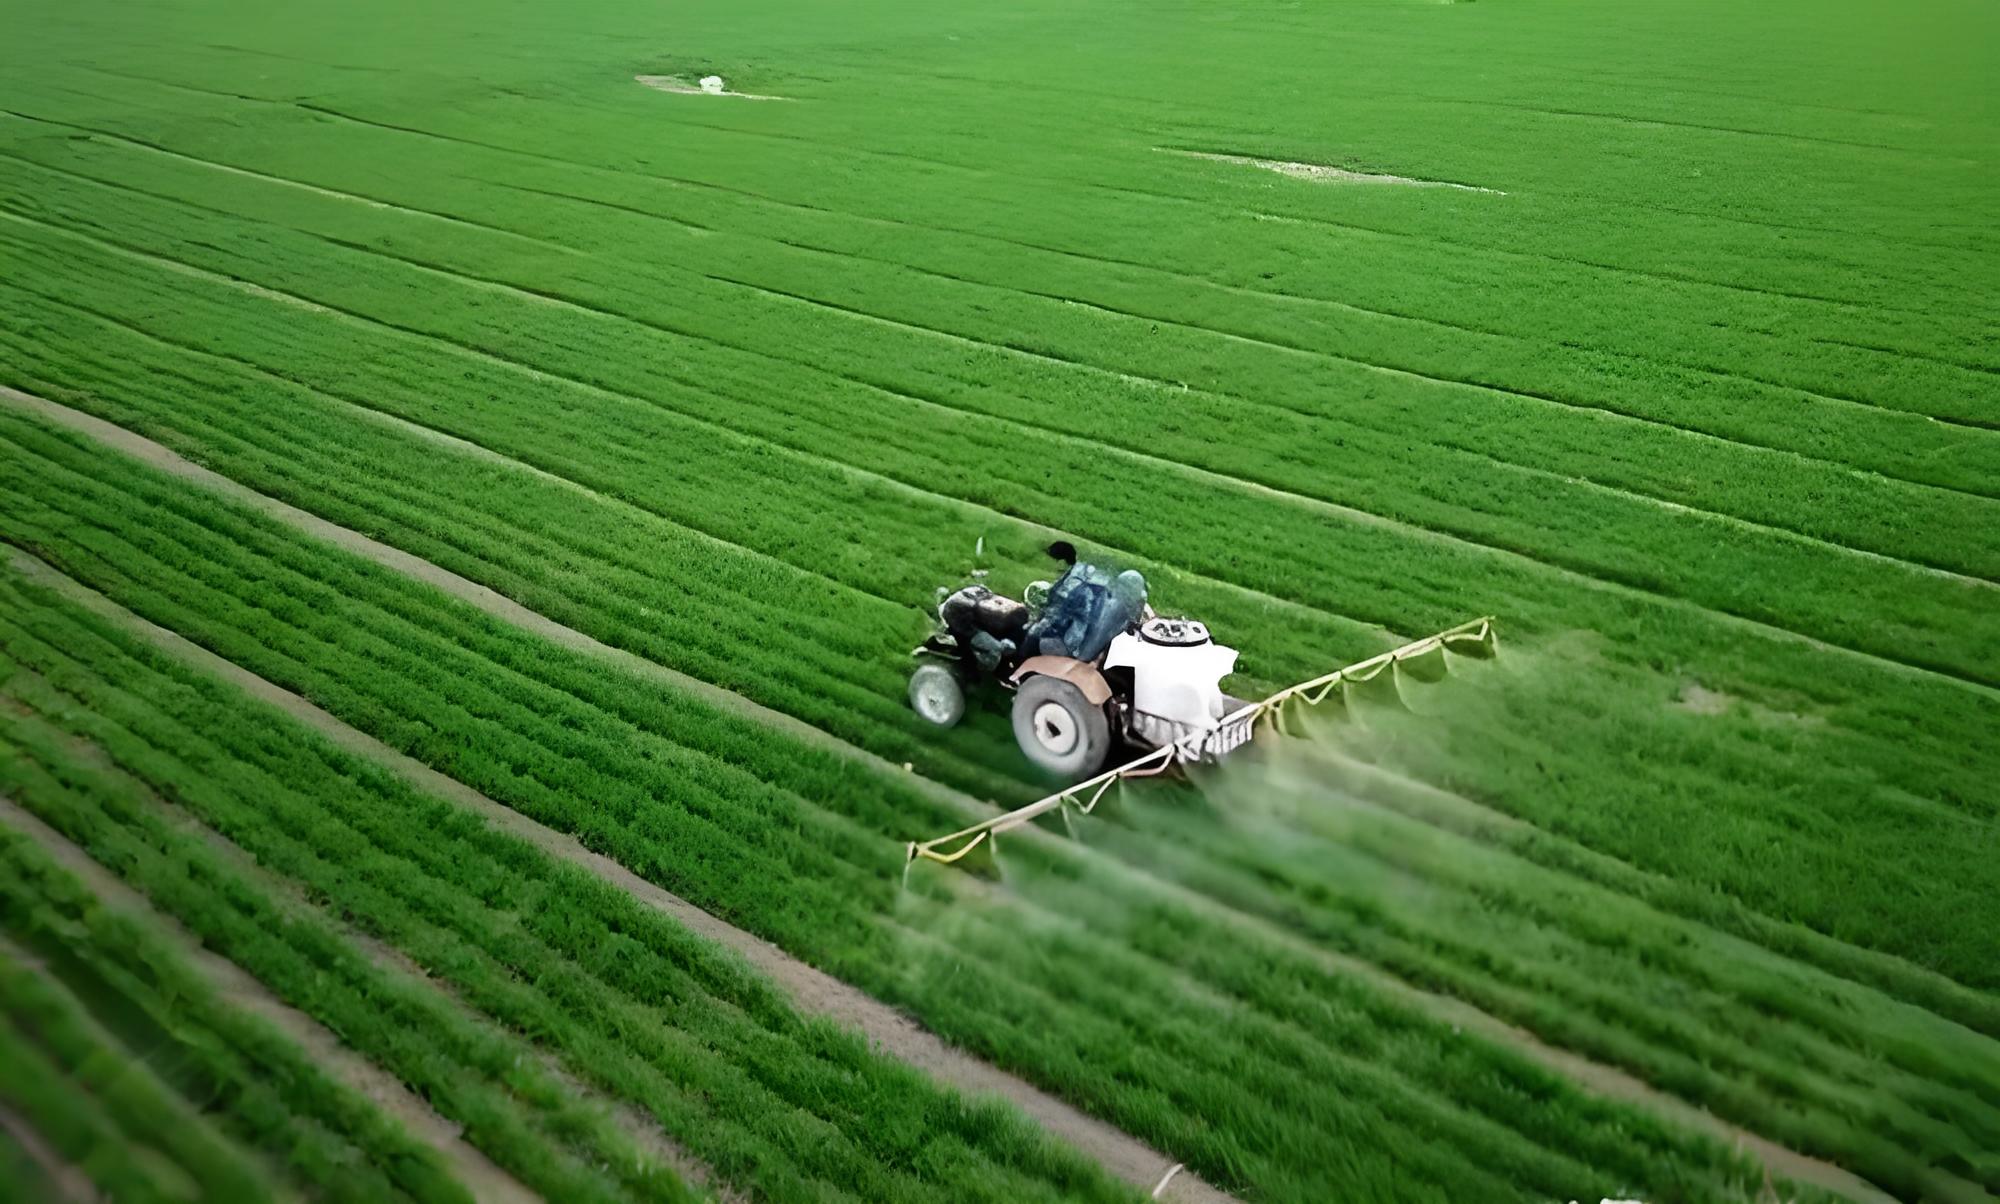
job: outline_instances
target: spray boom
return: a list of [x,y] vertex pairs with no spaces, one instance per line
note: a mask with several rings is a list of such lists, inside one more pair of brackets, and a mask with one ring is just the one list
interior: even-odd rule
[[1319,706],[1339,687],[1364,685],[1400,671],[1418,681],[1436,681],[1445,674],[1447,653],[1487,659],[1498,647],[1491,616],[1479,618],[1278,691],[1260,701],[1244,704],[1210,726],[1169,742],[1121,766],[1085,780],[1022,807],[945,836],[906,844],[906,864],[921,857],[947,865],[958,861],[1003,833],[1067,806],[1087,816],[1113,785],[1131,778],[1156,776],[1180,764],[1215,762],[1254,738],[1261,727],[1272,728],[1290,705]]

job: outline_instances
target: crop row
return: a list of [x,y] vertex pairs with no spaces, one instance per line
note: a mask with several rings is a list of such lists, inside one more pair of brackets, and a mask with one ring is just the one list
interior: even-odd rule
[[[293,475],[301,480],[320,475],[333,475],[328,467],[341,459],[343,445],[361,448],[361,460],[370,463],[387,463],[393,459],[393,446],[380,441],[366,424],[349,423],[337,437],[330,432],[316,437],[309,443],[305,434],[297,436],[298,442],[290,451],[304,466]],[[420,449],[404,448],[403,456],[416,462],[415,471],[431,484],[436,522],[458,522],[459,514],[442,506],[442,492],[446,478],[435,472],[435,458]],[[580,529],[592,525],[592,521],[580,516],[589,514],[589,508],[581,508],[573,498],[566,501],[564,513],[577,512],[580,517],[542,524],[543,529]],[[185,398],[164,404],[156,412],[168,417],[178,410],[184,414],[203,404],[198,394],[190,393]],[[672,659],[682,654],[673,640],[662,640],[653,642],[639,642],[639,646],[662,659]],[[627,633],[617,631],[614,624],[609,631],[602,622],[588,622],[580,625],[598,628],[606,637],[624,642],[633,638]],[[264,418],[261,425],[273,429],[274,441],[281,444],[295,437],[282,430],[278,420]],[[1699,737],[1703,729],[1683,718],[1681,736],[1685,739]],[[158,380],[151,377],[148,383],[121,390],[129,399]],[[532,545],[534,533],[532,524],[517,537]],[[111,344],[114,367],[125,362],[123,355]],[[476,522],[476,506],[464,512],[468,526]],[[502,492],[489,488],[485,494],[499,505]],[[851,625],[848,619],[835,617],[833,626]],[[238,426],[256,427],[260,420],[253,418]],[[494,584],[507,585],[509,580],[504,576],[494,580]],[[490,574],[474,571],[474,575],[492,578]],[[1769,734],[1759,732],[1758,740],[1767,739]],[[238,460],[231,463],[232,468],[247,461]],[[287,487],[278,492],[293,493],[293,488]],[[885,688],[894,691],[894,683],[890,681]],[[185,427],[187,418],[178,419]],[[267,406],[262,413],[272,412]]]
[[[268,430],[273,444],[280,445],[290,444],[290,453],[308,466],[296,476],[332,480],[340,475],[333,467],[347,454],[372,467],[379,473],[397,458],[399,451],[396,445],[366,424],[348,423],[340,433],[330,438],[324,436],[292,435],[271,419],[263,418],[261,427]],[[405,446],[400,449],[401,457],[412,462],[412,479],[421,479],[428,483],[429,522],[453,526],[462,520],[469,529],[477,525],[479,516],[476,504],[459,511],[444,505],[443,498],[449,479],[435,472],[435,458],[418,447]],[[561,510],[540,525],[540,529],[581,530],[593,524],[587,517],[591,509],[559,493],[553,495]],[[181,429],[189,429],[186,415],[203,404],[199,395],[190,393],[183,399],[167,402],[157,411],[165,416],[179,412]],[[657,641],[633,640],[635,644],[651,654],[670,660],[685,652],[677,639],[668,638]],[[535,524],[530,520],[515,538],[531,551],[535,545]],[[488,488],[483,495],[496,505],[503,505],[515,494]],[[606,638],[631,640],[629,633],[619,633],[613,624]],[[506,577],[492,579],[491,574],[474,571],[475,576],[485,576],[502,586],[510,584]],[[114,361],[124,362],[114,343],[110,348]],[[853,618],[840,618],[835,626],[853,626]],[[238,425],[255,429],[260,426],[259,419]],[[892,679],[882,687],[893,692],[896,684]],[[489,546],[506,547],[506,540],[496,540]],[[530,594],[531,599],[546,606],[541,597]],[[605,627],[600,621],[583,625]],[[248,461],[231,461],[232,468]],[[566,618],[572,617],[558,608],[557,612]],[[161,378],[149,377],[149,386]],[[126,396],[135,396],[134,390],[127,389]],[[419,550],[429,551],[426,545],[418,544]],[[279,492],[293,493],[288,486]],[[260,474],[252,473],[252,479],[258,479]],[[698,580],[701,574],[689,574]],[[220,446],[209,439],[210,446]],[[267,407],[261,413],[271,413]]]
[[[230,508],[7,419],[11,475],[39,500],[8,492],[9,535],[146,615],[287,686],[439,769],[602,850],[641,873],[916,1013],[941,1034],[1056,1089],[1225,1183],[1245,1183],[1274,1198],[1302,1198],[1400,1173],[1412,1195],[1542,1196],[1587,1181],[1705,1184],[1698,1192],[1733,1192],[1734,1166],[1718,1148],[1661,1130],[1631,1110],[1585,1100],[1512,1055],[1451,1033],[1212,906],[1115,869],[1126,901],[1147,900],[1146,949],[1184,949],[1178,966],[1124,948],[1135,926],[1109,913],[1023,926],[1019,908],[960,905],[941,914],[950,936],[914,966],[893,915],[923,923],[936,909],[925,890],[898,893],[896,832],[945,818],[906,787],[528,639],[410,583],[288,538]],[[1078,852],[1035,842],[1022,852],[1062,863]],[[117,532],[83,515],[118,513]]]
[[[428,986],[390,979],[325,923],[293,924],[273,896],[251,885],[188,834],[174,832],[135,799],[130,785],[63,761],[55,736],[12,722],[5,733],[16,763],[9,768],[10,788],[22,795],[22,803],[94,857],[118,865],[132,885],[290,1003],[341,1035],[344,1041],[413,1086],[500,1166],[536,1193],[578,1200],[688,1199],[672,1171],[650,1164],[613,1123],[546,1073],[522,1062],[520,1045],[487,1032],[456,1012]],[[312,1178],[315,1185],[335,1175],[329,1167]]]
[[[848,224],[817,211],[776,213],[745,234],[719,227],[739,199],[644,185],[448,144],[434,152],[475,180],[506,172],[505,190],[457,182],[402,187],[402,213],[272,183],[217,191],[214,168],[101,138],[22,148],[56,170],[201,206],[186,222],[217,223],[215,207],[486,280],[504,280],[678,332],[961,409],[1182,460],[1314,496],[1371,507],[1383,490],[1365,477],[1326,473],[1330,461],[1396,474],[1391,496],[1421,488],[1446,467],[1483,502],[1469,509],[1461,492],[1431,496],[1414,518],[1518,543],[1480,515],[1498,507],[1516,529],[1550,521],[1532,501],[1550,482],[1595,482],[1599,509],[1641,526],[1693,521],[1659,502],[1700,507],[1896,557],[1992,576],[1999,561],[1989,541],[1909,523],[1907,513],[1990,515],[2000,436],[1829,402],[1801,419],[1797,401],[1739,382],[1649,368],[1640,380],[1546,376],[1559,351],[1497,338],[1470,358],[1531,365],[1486,387],[1423,371],[1397,349],[1436,341],[1397,331],[1356,344],[1325,315],[1285,305],[1251,322],[1238,294],[1190,295],[1186,288],[1090,287],[1106,275],[1086,267],[1027,268],[1015,252],[967,255],[899,230],[856,237]],[[64,207],[106,214],[100,192],[75,178],[29,168],[53,204],[80,187],[89,201]],[[1583,529],[1541,545],[1603,559],[1626,546]],[[1634,409],[1631,398],[1683,397],[1727,421]],[[1674,429],[1689,425],[1823,457],[1816,461]],[[1847,463],[1971,492],[1967,494],[1845,471]],[[296,239],[266,274],[301,252],[352,259]],[[627,248],[664,241],[673,249],[634,266]],[[1783,415],[1777,433],[1726,429]],[[424,218],[424,212],[467,214],[472,226]],[[565,248],[601,256],[594,269]],[[302,279],[263,277],[296,290]]]
[[48,347],[63,346],[66,384],[123,397],[113,417],[153,431],[268,493],[308,507],[356,529],[392,532],[396,544],[613,643],[806,719],[896,761],[916,761],[931,774],[973,789],[993,789],[998,774],[1018,769],[1017,758],[989,732],[936,734],[915,720],[902,696],[906,664],[884,649],[906,650],[922,629],[912,607],[733,545],[722,544],[653,514],[507,467],[479,468],[447,452],[442,460],[473,471],[439,474],[439,448],[286,381],[192,355],[175,355],[131,390],[119,376],[126,349],[146,350],[127,330],[99,326],[109,342],[50,334]]
[[[1678,778],[1634,784],[1655,797],[1584,836],[1585,842],[1675,874],[1713,881],[1728,859],[1743,862],[1728,889],[1782,916],[1820,915],[1814,924],[1852,938],[1890,921],[1895,938],[1865,938],[1883,948],[1919,949],[1974,939],[1962,929],[1895,923],[1913,896],[1893,886],[1858,907],[1865,893],[1775,890],[1768,869],[1739,842],[1706,842],[1701,826],[1671,821],[1671,809],[1700,800],[1705,814],[1732,796],[1751,831],[1772,821],[1771,804],[1751,783],[1795,776],[1796,762],[1765,746],[1765,732],[1750,731],[1721,749],[1662,705],[1648,678],[1670,656],[1707,683],[1751,695],[1807,696],[1843,738],[1815,790],[1795,793],[1796,806],[1839,817],[1855,840],[1831,845],[1826,855],[1838,858],[1862,847],[1861,828],[1875,826],[1874,842],[1917,844],[1906,825],[1924,822],[1921,812],[1883,816],[1874,791],[1846,768],[1859,762],[1900,788],[1976,807],[1980,793],[1956,749],[1978,724],[1979,696],[1969,710],[1952,689],[1721,630],[1698,614],[1647,610],[1640,622],[1624,607],[1523,571],[1510,590],[1498,569],[1473,569],[1427,542],[1412,543],[1361,525],[1318,525],[1311,549],[1285,538],[1269,510],[1222,517],[1208,533],[1158,531],[1158,515],[1115,504],[1121,484],[1106,482],[1114,508],[1084,515],[1073,496],[1057,505],[1034,493],[994,500],[998,508],[1068,519],[1087,535],[1093,529],[1232,579],[1337,609],[1365,602],[1364,615],[1408,627],[1451,621],[1483,602],[1523,627],[1592,627],[1606,634],[1605,664],[1585,666],[1560,692],[1521,699],[1551,724],[1494,731],[1493,738],[1535,743],[1535,732],[1570,730],[1581,694],[1595,710],[1620,714],[1616,756],[1679,747]],[[691,525],[811,566],[880,596],[922,597],[930,580],[949,574],[938,547],[963,547],[973,532],[1006,533],[999,520],[970,527],[945,497],[927,514],[892,502],[873,481],[840,480],[839,468],[788,455],[776,483],[768,448],[736,442],[638,399],[494,365],[444,344],[427,344],[377,330],[383,354],[316,360],[312,376],[365,404],[390,408],[664,509]],[[1230,619],[1274,645],[1253,650],[1250,672],[1269,681],[1319,668],[1347,635],[1248,608],[1243,595],[1168,574],[1162,593],[1230,630]],[[1487,787],[1526,815],[1559,814],[1596,824],[1601,809],[1558,806],[1563,791],[1590,790],[1593,774],[1536,772],[1544,753],[1481,767],[1482,757],[1466,758],[1475,779],[1505,773],[1517,780]],[[227,323],[205,327],[188,340],[286,368],[246,320]],[[915,482],[980,471],[964,461],[928,468],[944,452],[930,439],[897,474]],[[452,413],[445,380],[462,389],[469,371],[490,400],[471,412]],[[866,533],[825,533],[828,514],[869,513]],[[673,482],[668,457],[690,466],[714,492]],[[563,358],[579,375],[610,371],[601,355]],[[363,324],[329,321],[346,348],[371,330]],[[509,406],[542,432],[508,437]],[[888,467],[886,438],[852,458]],[[719,476],[739,463],[746,493],[724,487]],[[1219,509],[1212,496],[1176,504],[1192,513]],[[1661,840],[1691,853],[1663,863]],[[654,380],[632,380],[629,387],[663,396]],[[1480,598],[1466,596],[1466,581],[1483,573]],[[1991,963],[1954,957],[1952,973]],[[1942,875],[1948,882],[1976,880],[1970,868]],[[1272,538],[1228,539],[1229,533],[1262,530]],[[1989,625],[1974,617],[1967,629],[1977,640]],[[728,417],[750,423],[756,411],[741,407]],[[1616,661],[1642,668],[1642,675],[1622,675]],[[298,316],[273,305],[297,334]],[[1156,478],[1142,486],[1156,496],[1167,491]],[[427,349],[439,358],[434,368],[414,353]],[[1883,861],[1870,855],[1871,878],[1879,878]],[[1019,556],[1027,539],[1005,540]],[[1833,730],[1796,741],[1832,740]],[[645,454],[631,450],[641,428]]]
[[[1338,862],[1338,850],[1321,844],[1299,845],[1281,875],[1264,843],[1235,840],[1235,832],[1171,831],[1164,839],[1111,841],[1108,846],[1142,864],[1165,864],[1234,905],[1299,928],[1314,938],[1381,961],[1413,979],[1458,993],[1561,1042],[1630,1067],[1746,1123],[1791,1137],[1797,1144],[1865,1165],[1881,1162],[1889,1179],[1906,1173],[1900,1153],[1866,1154],[1881,1145],[1868,1129],[1840,1118],[1853,1107],[1836,1086],[1814,1098],[1816,1081],[1848,1084],[1873,1075],[1877,1089],[1923,1101],[1928,1076],[1968,1080],[1974,1092],[1985,1082],[1978,1071],[1959,1072],[1929,1055],[1917,1055],[1915,1076],[1899,1085],[1856,1063],[1846,1048],[1901,1059],[1910,1048],[1889,1043],[1886,1055],[1868,1020],[1849,1025],[1826,1011],[1810,1017],[1810,1028],[1831,1030],[1833,1046],[1824,1048],[1815,1033],[1795,1031],[1801,1018],[1791,1009],[1766,1027],[1761,1016],[1730,1006],[1726,989],[1708,997],[1722,1011],[1704,1016],[1700,1028],[1675,1032],[1676,1044],[1656,1046],[1631,1037],[1654,1035],[1658,1019],[1601,986],[1627,969],[1618,947],[1593,949],[1567,941],[1553,956],[1533,946],[1514,950],[1518,958],[1577,960],[1580,949],[1595,956],[1591,981],[1529,976],[1525,995],[1519,975],[1489,966],[1472,944],[1440,938],[1436,924],[1415,934],[1396,933],[1360,884],[1382,885]],[[1924,1127],[1937,1122],[1916,1119],[1907,1145],[1945,1159],[1964,1142],[1952,1133],[1951,1118],[1961,1105],[1947,1095],[1930,1108],[1945,1120],[1945,1129],[1933,1138]],[[1814,1056],[1786,1069],[1744,1051],[1799,1039]],[[1552,994],[1574,1004],[1587,1002],[1604,1013],[1586,1022],[1546,1007]],[[1964,1037],[1957,1029],[1925,1029],[1917,1017],[1925,1042]],[[362,441],[352,449],[364,461],[390,450]],[[1695,1051],[1717,1066],[1710,1072],[1691,1070]],[[1784,990],[1759,979],[1762,997],[1781,998]],[[1659,921],[1642,913],[1629,927],[1639,932]],[[1202,848],[1212,865],[1187,857],[1185,848]],[[1564,910],[1537,904],[1538,914],[1562,918]],[[1441,916],[1445,931],[1468,917]],[[1538,875],[1536,893],[1547,894],[1551,883]],[[1681,969],[1698,977],[1700,959]],[[1803,1106],[1786,1102],[1800,1096],[1813,1098]]]
[[[22,834],[0,825],[0,914],[14,956],[35,959],[7,966],[5,986],[12,1041],[5,1084],[10,1103],[65,1160],[120,1198],[272,1198],[303,1186],[332,1200],[469,1200],[439,1163],[359,1093],[335,1081],[291,1040],[226,1000],[179,952],[135,917],[110,909]],[[13,737],[27,721],[12,707],[5,713],[6,787],[70,790],[35,773]],[[272,1172],[281,1172],[288,1189],[277,1188]]]
[[[1924,1194],[1931,1167],[1993,1186],[1997,1168],[1982,1154],[2000,1140],[2000,1045],[1929,1013],[1818,973],[1614,893],[1444,831],[1400,810],[1393,780],[1317,760],[1310,749],[1356,738],[1346,726],[1233,765],[1206,782],[1197,801],[1147,798],[1143,819],[1091,826],[1084,835],[1095,846],[1253,915],[1260,915],[1432,991],[1449,994],[1791,1146],[1827,1158],[1911,1196]],[[1088,905],[1088,891],[1042,886],[1038,895],[1060,911]],[[1377,739],[1397,718],[1370,708],[1364,722]]]
[[[423,155],[460,143],[519,148],[505,180],[531,155],[682,182],[684,187],[868,217],[912,228],[911,215],[957,234],[1065,249],[1072,257],[1146,266],[1165,264],[1281,297],[1299,295],[1420,313],[1559,341],[1582,333],[1590,346],[1781,378],[1821,392],[1840,393],[1858,384],[1932,406],[1965,380],[1944,364],[1912,363],[1870,348],[1875,342],[1975,359],[1986,354],[1972,316],[1948,303],[1955,282],[1926,277],[1924,265],[1973,260],[1915,253],[1895,242],[1829,237],[1809,240],[1809,255],[1775,235],[1747,236],[1727,223],[1568,213],[1551,231],[1549,197],[1521,196],[1502,201],[1447,196],[1329,197],[1308,186],[1279,186],[1250,169],[1186,161],[1128,147],[1064,149],[1060,123],[1046,124],[1035,154],[1082,155],[1090,162],[1029,168],[1049,202],[1024,213],[1016,203],[1021,176],[963,162],[965,131],[945,133],[936,152],[872,153],[870,130],[841,120],[838,105],[803,112],[804,126],[780,134],[750,122],[672,111],[663,122],[657,97],[577,96],[559,113],[542,106],[521,122],[506,99],[417,115],[358,96],[291,107],[293,79],[274,104],[203,92],[194,69],[148,64],[121,70],[66,73],[42,104],[94,118],[118,112],[135,97],[259,130],[309,128],[316,143],[347,132],[371,134],[375,156],[399,139]],[[200,146],[255,156],[248,164],[280,172],[366,166],[361,156],[340,164],[219,128],[200,132]],[[1850,272],[1911,285],[1903,296],[1928,297],[1935,308],[1921,316],[1795,301],[1774,291],[1789,287],[1874,305],[1879,294],[1855,295]],[[1663,273],[1656,254],[1599,257],[1586,248],[1593,236],[1610,235],[1633,248],[1669,229],[1684,253]],[[857,159],[800,176],[782,152],[818,137],[853,148]],[[1460,285],[1526,270],[1548,282],[1542,294],[1468,295]],[[925,90],[948,129],[954,89]],[[1714,326],[1689,328],[1669,316],[1693,311],[1715,316]],[[1483,243],[1464,237],[1466,218],[1502,236]],[[1338,287],[1305,265],[1339,263]],[[177,76],[198,89],[163,89],[151,79]],[[1798,339],[1822,340],[1813,357],[1792,353]],[[990,154],[1008,154],[1007,143],[980,139]],[[348,113],[350,132],[326,128]],[[1640,271],[1605,272],[1622,259]]]
[[[1908,657],[1977,676],[1987,673],[1984,663],[1991,660],[1988,632],[1977,620],[1985,589],[1971,584],[1889,574],[1874,580],[1875,589],[1863,596],[1886,614],[1898,609],[1900,597],[1921,608],[1896,624],[1863,622],[1853,602],[1852,566],[1802,548],[1797,563],[1775,559],[1758,573],[1716,568],[1717,601],[1723,591],[1751,613],[1778,607],[1768,617],[1818,634],[1855,639],[1892,657]],[[1420,549],[1403,548],[1404,556],[1454,560],[1478,551],[1419,537]],[[549,330],[578,329],[580,338],[595,340],[606,336],[566,314],[542,318],[537,339],[546,338]],[[1697,532],[1684,558],[1689,565],[1721,564]],[[888,434],[894,410],[875,405],[884,426],[856,435]],[[1126,466],[1103,465],[1100,475],[1144,471],[1143,463]],[[958,432],[994,445],[995,436],[975,426]],[[646,347],[633,343],[625,359],[643,363]],[[1077,454],[1076,449],[1048,441],[1048,455]],[[610,387],[645,388],[647,382],[614,380]],[[1782,577],[1789,583],[1785,591],[1771,591],[1770,584]],[[1250,507],[1258,500],[1238,496],[1226,500]],[[850,408],[842,412],[861,426],[860,415]],[[615,341],[601,344],[607,351],[624,344]],[[1800,568],[1796,573],[1780,572],[1785,565]],[[1190,482],[1186,489],[1201,488],[1203,482]]]
[[964,1105],[825,1024],[801,1022],[773,992],[730,959],[611,888],[568,869],[434,800],[416,797],[382,773],[320,745],[288,722],[188,673],[152,663],[100,624],[72,615],[37,614],[10,641],[36,660],[40,694],[27,700],[66,720],[160,792],[370,936],[390,943],[509,1032],[535,1034],[576,1077],[640,1106],[687,1148],[761,1196],[776,1199],[925,1199],[946,1188],[967,1198],[1116,1198],[1119,1191],[997,1108]]
[[[1314,507],[1301,497],[1268,496],[1220,478],[1171,473],[1152,460],[1106,451],[1100,446],[832,378],[812,375],[699,337],[689,339],[595,308],[551,306],[538,290],[495,295],[460,277],[456,283],[480,293],[479,306],[454,317],[382,296],[398,277],[417,287],[422,275],[374,256],[300,244],[283,228],[208,220],[201,243],[238,245],[235,256],[191,247],[181,221],[142,233],[157,202],[121,200],[138,208],[118,224],[119,236],[232,273],[258,270],[265,282],[446,341],[642,397],[668,377],[676,394],[724,387],[797,432],[832,408],[842,416],[839,430],[815,430],[818,446],[859,462],[889,447],[937,464],[927,476],[979,471],[984,492],[1001,496],[1047,488],[1032,472],[1037,463],[1149,490],[1162,508],[1184,494],[1190,508],[1236,511],[1231,522],[1257,531],[1356,520],[1351,514]],[[1441,573],[1519,576],[1543,592],[1572,574],[1593,576],[1988,684],[2000,678],[2000,642],[1985,622],[1992,585],[1937,577],[1888,562],[1860,560],[1819,547],[1608,496],[1584,507],[1559,478],[1488,482],[1412,464],[1384,464],[1379,477],[1343,473],[1336,503],[1362,502],[1402,523],[1378,531],[1385,559],[1432,561]],[[1471,487],[1502,501],[1461,535],[1454,507],[1440,509],[1407,483],[1428,478],[1432,489]],[[1253,435],[1230,440],[1256,461],[1283,461]],[[1919,509],[1936,531],[1984,531]],[[581,269],[564,267],[573,293],[593,291]],[[1171,440],[1171,426],[1151,417],[1140,425]],[[1205,423],[1192,422],[1182,440],[1204,443]],[[102,190],[85,187],[100,221],[105,220]],[[1315,462],[1304,459],[1293,471],[1314,476]],[[1106,412],[1140,415],[1131,407],[1105,406]],[[129,269],[111,278],[129,288]],[[1573,514],[1559,526],[1544,515]],[[426,245],[436,257],[442,236]]]
[[[121,1046],[92,1021],[81,1003],[30,961],[15,957],[18,950],[0,946],[0,1060],[9,1070],[0,1085],[8,1109],[46,1137],[54,1152],[89,1178],[101,1190],[130,1200],[197,1199],[204,1189],[234,1200],[272,1199],[272,1186],[131,1050]],[[10,872],[16,869],[15,857],[7,856]]]

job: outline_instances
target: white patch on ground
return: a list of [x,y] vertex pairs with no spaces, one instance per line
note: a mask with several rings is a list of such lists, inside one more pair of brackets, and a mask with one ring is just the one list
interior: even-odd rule
[[1248,156],[1167,148],[1153,148],[1159,151],[1199,159],[1254,167],[1294,178],[1323,183],[1350,184],[1386,184],[1406,186],[1447,188],[1498,195],[1506,195],[1499,190],[1447,181],[1423,179],[1390,174],[1360,172],[1328,165],[1265,159]]
[[728,90],[719,76],[708,76],[697,82],[690,82],[679,76],[645,75],[635,75],[634,80],[644,86],[658,91],[681,95],[725,97],[752,100],[767,100],[786,101],[794,99],[775,95],[754,94]]
[[1768,705],[1704,686],[1698,682],[1688,680],[1679,690],[1672,705],[1689,713],[1707,716],[1720,716],[1736,710],[1756,721],[1768,724],[1817,725],[1824,722],[1823,718]]
[[1685,710],[1701,715],[1718,715],[1726,712],[1732,699],[1727,693],[1709,689],[1693,681],[1685,684],[1677,696],[1676,705]]

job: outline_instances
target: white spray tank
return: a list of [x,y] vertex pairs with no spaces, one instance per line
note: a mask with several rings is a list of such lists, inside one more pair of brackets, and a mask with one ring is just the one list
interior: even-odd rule
[[[1226,703],[1219,682],[1233,671],[1238,652],[1213,642],[1204,624],[1188,619],[1152,618],[1142,623],[1137,634],[1123,632],[1112,640],[1103,662],[1105,668],[1130,667],[1133,671],[1133,709],[1138,712],[1134,727],[1164,744],[1166,738],[1178,738],[1192,731],[1213,728],[1224,715]],[[1171,733],[1157,730],[1160,720],[1181,730]]]

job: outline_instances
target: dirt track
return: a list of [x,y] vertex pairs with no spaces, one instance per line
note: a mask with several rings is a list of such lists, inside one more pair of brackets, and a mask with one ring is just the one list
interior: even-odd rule
[[[885,1052],[966,1093],[999,1096],[1021,1108],[1051,1132],[1126,1181],[1150,1190],[1173,1163],[1134,1139],[1048,1095],[1024,1081],[953,1048],[903,1014],[793,957],[769,942],[724,922],[609,859],[369,737],[305,700],[116,605],[18,550],[10,556],[13,571],[63,593],[200,669],[289,714],[348,751],[381,762],[418,789],[473,810],[497,828],[525,840],[547,854],[584,869],[702,935],[731,948],[784,989],[802,1011],[825,1016],[858,1031]],[[1230,1199],[1182,1170],[1161,1199],[1191,1201]]]
[[310,1060],[334,1078],[363,1095],[420,1142],[437,1151],[453,1175],[483,1204],[532,1204],[541,1198],[462,1139],[456,1126],[440,1116],[393,1077],[350,1050],[310,1016],[291,1007],[231,961],[209,951],[175,921],[154,910],[150,902],[53,829],[8,798],[0,797],[0,824],[26,837],[79,879],[99,899],[113,909],[143,917],[180,947],[180,951],[224,1000],[267,1021],[302,1048]]
[[[902,1014],[651,884],[618,865],[374,741],[306,702],[90,594],[157,642],[287,710],[354,751],[386,761],[419,787],[479,810],[496,824],[585,867],[721,943],[730,945],[787,989],[804,1009],[832,1017],[867,1034],[886,1051],[961,1089],[1003,1096],[1123,1179],[1150,1190],[1172,1163],[1130,1137],[1076,1110],[1025,1082],[955,1050]],[[1627,1072],[1549,1045],[1532,1033],[1455,998],[1421,990],[1370,963],[1321,949],[1258,917],[1250,916],[1110,858],[1099,858],[1104,867],[1150,892],[1160,892],[1297,951],[1332,972],[1358,977],[1433,1019],[1501,1044],[1596,1095],[1632,1104],[1752,1155],[1775,1173],[1870,1204],[1889,1204],[1890,1196],[1838,1166],[1779,1145],[1653,1087]],[[36,414],[336,545],[423,581],[550,641],[600,658],[886,772],[899,772],[877,756],[753,701],[610,646],[527,609],[484,586],[257,492],[193,463],[159,443],[60,404],[0,386],[0,402]],[[974,820],[992,815],[993,809],[949,787],[917,777],[912,783]],[[1173,1200],[1225,1200],[1230,1198],[1182,1170],[1159,1198]],[[1023,839],[1060,840],[1036,828],[1023,828]]]

